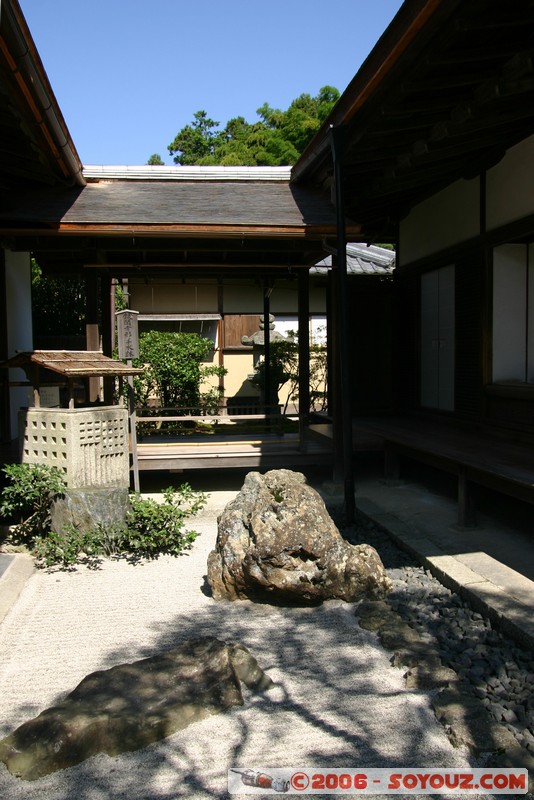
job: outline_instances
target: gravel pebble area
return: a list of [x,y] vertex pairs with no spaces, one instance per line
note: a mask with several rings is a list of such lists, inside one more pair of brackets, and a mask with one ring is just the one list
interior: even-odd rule
[[[248,602],[214,604],[203,584],[206,560],[216,535],[215,516],[231,497],[221,492],[208,514],[200,516],[195,526],[201,533],[190,552],[179,559],[165,557],[136,567],[122,560],[107,560],[98,571],[83,566],[68,572],[40,571],[33,576],[0,629],[1,736],[47,706],[89,672],[165,650],[200,632],[244,643],[275,680],[277,696],[249,700],[235,713],[213,717],[146,749],[112,759],[103,755],[34,783],[20,782],[0,766],[0,796],[15,800],[59,800],[134,797],[140,800],[203,800],[207,797],[226,797],[226,765],[298,764],[313,763],[344,767],[355,760],[362,766],[424,765],[445,768],[487,765],[462,744],[454,747],[432,710],[433,690],[408,691],[401,670],[391,669],[390,653],[377,645],[377,635],[361,627],[351,607],[334,600],[319,608],[287,609],[267,607]],[[386,531],[362,515],[352,527],[343,526],[339,506],[328,509],[348,541],[372,544],[379,552],[393,585],[387,604],[456,672],[462,685],[488,709],[500,726],[505,725],[525,751],[534,755],[534,654],[492,629],[491,624],[445,587],[394,542]]]
[[[98,570],[83,564],[72,570],[41,570],[33,574],[0,628],[0,737],[59,700],[89,673],[163,652],[192,637],[211,636],[244,644],[275,683],[263,696],[246,692],[244,705],[226,714],[216,714],[141,750],[112,757],[102,754],[33,782],[17,779],[0,764],[0,798],[12,800],[135,800],[202,800],[227,798],[228,767],[266,770],[271,767],[411,768],[467,770],[477,762],[466,745],[454,746],[434,714],[429,691],[407,691],[403,673],[391,666],[389,651],[380,645],[377,633],[361,628],[352,605],[336,599],[315,607],[279,607],[245,601],[214,601],[205,585],[206,561],[216,539],[216,513],[228,497],[213,497],[209,508],[194,521],[200,534],[189,551],[178,558],[167,556],[134,564],[124,559],[105,559]],[[478,794],[474,797],[490,800],[499,796]]]
[[[456,593],[443,586],[429,571],[414,563],[413,557],[398,547],[387,533],[362,515],[352,527],[342,529],[344,534],[353,544],[365,542],[374,546],[379,553],[393,585],[388,601],[394,611],[419,634],[422,639],[437,648],[442,662],[456,672],[465,688],[482,702],[496,721],[505,726],[514,736],[520,745],[534,755],[534,653],[494,630],[490,622],[477,612]],[[332,516],[336,517],[336,509],[331,509]]]

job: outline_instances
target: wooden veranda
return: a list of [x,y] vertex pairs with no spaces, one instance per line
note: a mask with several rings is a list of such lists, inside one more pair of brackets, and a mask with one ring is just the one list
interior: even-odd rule
[[298,434],[265,434],[248,438],[221,436],[198,438],[194,441],[190,438],[164,442],[142,442],[138,444],[139,471],[156,470],[165,470],[180,471],[228,468],[264,469],[300,467],[332,463],[332,446],[327,442],[310,441],[303,447]]
[[139,470],[183,471],[222,468],[267,469],[285,467],[299,467],[321,463],[330,464],[333,457],[331,440],[310,438],[308,428],[301,424],[301,415],[306,422],[308,415],[284,414],[276,407],[263,412],[230,414],[225,407],[215,414],[199,413],[200,409],[138,409],[136,416],[137,442],[137,462]]
[[[444,471],[456,477],[458,494],[458,525],[463,528],[476,525],[477,486],[518,499],[534,505],[534,451],[531,442],[515,440],[480,426],[461,426],[457,424],[409,416],[385,417],[354,418],[352,424],[352,451],[381,451],[384,455],[384,480],[389,481],[402,480],[405,460],[410,459]],[[316,442],[332,440],[332,427],[326,424],[310,426],[311,435]]]

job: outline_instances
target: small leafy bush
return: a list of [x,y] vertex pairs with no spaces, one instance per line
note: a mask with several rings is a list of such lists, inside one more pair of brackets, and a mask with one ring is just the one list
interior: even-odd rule
[[39,565],[48,567],[57,564],[67,567],[76,564],[81,558],[81,554],[86,551],[87,534],[79,530],[73,525],[65,525],[59,532],[51,531],[45,536],[41,536],[36,539],[33,551]]
[[64,476],[60,469],[44,465],[18,464],[5,465],[2,471],[9,479],[0,496],[0,516],[9,522],[16,524],[15,537],[19,542],[31,545],[36,537],[47,531],[50,525],[50,510],[53,499],[65,493],[66,485]]
[[126,519],[126,533],[128,550],[141,556],[150,557],[163,553],[177,555],[185,549],[189,549],[198,534],[194,531],[184,531],[184,519],[196,514],[205,505],[206,497],[203,493],[194,492],[187,482],[177,490],[171,487],[163,491],[164,503],[159,503],[151,498],[144,498],[137,493],[130,496],[131,508]]
[[194,515],[204,506],[207,498],[204,493],[193,491],[189,484],[184,484],[180,487],[164,489],[162,504],[151,498],[144,498],[138,493],[130,494],[130,509],[124,523],[104,527],[99,525],[87,532],[81,531],[73,525],[64,526],[61,531],[52,531],[37,538],[33,551],[39,566],[48,567],[59,565],[67,568],[83,561],[94,568],[105,556],[130,555],[136,558],[154,558],[163,553],[177,555],[190,547],[198,534],[194,530],[185,530],[185,520]]
[[64,525],[60,532],[53,531],[36,539],[33,550],[38,566],[45,567],[58,565],[69,568],[82,561],[95,568],[101,561],[103,556],[109,556],[118,555],[124,552],[127,539],[125,525],[114,525],[107,527],[100,525],[89,531],[82,531],[74,525]]

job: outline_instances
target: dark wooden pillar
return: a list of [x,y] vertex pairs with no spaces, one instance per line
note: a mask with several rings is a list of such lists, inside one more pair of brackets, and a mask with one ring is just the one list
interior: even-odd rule
[[[103,354],[109,357],[113,357],[113,334],[115,321],[113,308],[113,318],[112,320],[111,299],[112,294],[111,287],[111,277],[106,273],[102,272],[100,276],[100,291],[102,315],[101,327],[102,345]],[[114,392],[114,378],[105,378],[103,383],[104,385],[104,403],[108,405],[113,404]]]
[[[6,280],[5,257],[4,250],[0,247],[0,361],[5,361],[9,356],[8,348],[7,305]],[[0,442],[6,442],[11,439],[10,422],[10,408],[8,380],[9,373],[7,369],[0,369]]]
[[85,317],[86,339],[86,344],[87,350],[98,350],[100,346],[100,339],[98,321],[98,308],[99,302],[98,277],[95,272],[89,272],[84,278],[86,298]]
[[336,257],[332,256],[333,269],[329,273],[329,307],[327,332],[328,340],[328,405],[329,415],[332,420],[334,457],[333,466],[333,483],[343,483],[344,476],[343,436],[342,413],[342,400],[340,362],[339,358],[340,348],[339,302],[338,275]]
[[[217,293],[218,311],[220,318],[217,323],[218,327],[217,342],[218,340],[218,363],[219,367],[224,368],[224,348],[225,344],[224,339],[224,287],[222,278],[218,278],[217,283]],[[221,398],[223,407],[226,407],[226,402],[224,399],[224,377],[219,375],[219,389],[221,393]]]
[[[86,317],[85,321],[86,335],[86,349],[89,351],[98,351],[100,348],[100,334],[98,320],[98,306],[99,302],[98,289],[98,277],[95,272],[90,272],[84,278],[86,298]],[[89,378],[87,382],[89,389],[89,401],[93,402],[97,400],[100,394],[100,378]]]
[[336,286],[337,308],[339,315],[339,352],[338,356],[339,364],[341,396],[341,423],[343,440],[342,447],[344,494],[346,520],[349,525],[354,521],[355,515],[352,427],[352,396],[350,358],[350,323],[348,303],[348,293],[345,222],[343,187],[343,155],[345,132],[343,126],[330,128],[332,153],[334,165],[337,233],[337,277]]
[[309,292],[309,270],[302,269],[298,274],[298,330],[299,396],[299,427],[300,449],[305,452],[307,448],[307,439],[309,423],[310,405],[310,357]]
[[263,283],[263,307],[264,329],[264,414],[272,414],[274,409],[270,408],[272,402],[273,396],[271,376],[271,359],[270,336],[270,300],[271,288],[268,280],[266,278]]
[[458,476],[458,525],[462,528],[471,528],[477,526],[477,522],[476,503],[473,491],[473,484],[469,481],[464,469],[461,469]]

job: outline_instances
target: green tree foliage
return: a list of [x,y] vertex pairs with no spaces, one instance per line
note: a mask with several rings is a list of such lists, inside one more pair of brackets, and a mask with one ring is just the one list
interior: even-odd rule
[[220,394],[218,389],[201,392],[202,383],[211,376],[222,376],[227,372],[224,368],[214,365],[202,363],[213,353],[213,341],[193,333],[174,333],[152,330],[140,335],[140,357],[134,361],[134,366],[143,367],[143,375],[134,377],[134,387],[137,405],[147,406],[149,397],[157,397],[159,405],[165,408],[185,407],[190,408],[199,408],[216,404]]
[[147,162],[147,165],[163,166],[165,164],[164,163],[161,157],[158,153],[153,153],[149,158]]
[[194,119],[192,123],[182,128],[168,148],[171,155],[177,153],[174,158],[175,163],[182,165],[194,165],[204,163],[212,163],[209,159],[213,156],[216,141],[218,137],[216,130],[219,124],[207,116],[206,111],[200,110],[194,113]]
[[57,278],[44,275],[36,261],[32,259],[32,305],[33,327],[40,336],[53,336],[59,333],[69,336],[76,335],[85,335],[86,307],[86,292],[83,278],[64,276]]
[[257,111],[260,120],[251,124],[242,117],[230,119],[223,129],[202,110],[196,112],[192,123],[182,128],[168,148],[176,163],[181,165],[276,166],[293,164],[325,120],[339,97],[339,91],[333,87],[326,86],[314,97],[308,94],[302,94],[292,102],[287,110],[273,109],[266,102]]
[[[270,345],[270,378],[272,386],[273,402],[277,403],[279,390],[287,383],[287,398],[284,410],[284,414],[290,402],[298,402],[299,375],[298,336],[294,331],[288,331],[288,338],[273,340]],[[317,411],[326,410],[327,358],[327,353],[325,345],[313,344],[310,347],[310,409]],[[261,360],[255,367],[255,373],[250,382],[263,392],[265,379],[265,361]]]

